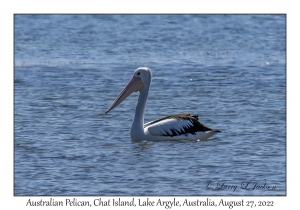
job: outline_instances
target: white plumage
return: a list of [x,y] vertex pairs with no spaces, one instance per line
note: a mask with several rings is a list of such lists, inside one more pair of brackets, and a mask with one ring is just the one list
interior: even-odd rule
[[172,119],[166,119],[159,121],[156,123],[148,126],[148,127],[144,125],[144,127],[148,128],[149,133],[152,135],[172,135],[173,132],[175,137],[175,135],[179,135],[184,132],[184,127],[188,128],[193,126],[192,122],[188,120],[171,118]]
[[133,77],[121,92],[116,98],[112,104],[105,113],[107,113],[121,103],[125,99],[133,92],[140,91],[140,96],[139,96],[134,119],[131,130],[131,138],[134,140],[199,140],[205,140],[217,133],[222,131],[210,129],[198,121],[198,116],[194,115],[191,115],[188,113],[176,115],[172,115],[156,120],[144,124],[144,112],[145,108],[152,76],[152,72],[149,68],[143,67],[135,70]]

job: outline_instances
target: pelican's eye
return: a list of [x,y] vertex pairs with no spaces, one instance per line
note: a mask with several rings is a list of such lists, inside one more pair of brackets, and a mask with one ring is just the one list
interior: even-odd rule
[[137,75],[140,75],[140,72],[138,72]]

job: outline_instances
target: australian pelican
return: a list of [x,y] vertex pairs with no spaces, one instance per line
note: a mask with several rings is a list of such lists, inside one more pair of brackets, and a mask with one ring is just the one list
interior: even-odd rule
[[134,119],[131,130],[131,136],[132,140],[136,141],[143,140],[206,140],[210,137],[219,132],[222,132],[219,130],[214,130],[207,127],[198,121],[198,115],[190,115],[189,113],[174,115],[167,116],[163,118],[152,121],[144,124],[144,113],[150,85],[152,77],[152,73],[150,69],[146,67],[141,67],[136,69],[132,78],[129,82],[113,102],[111,106],[106,110],[105,114],[106,114],[117,106],[132,93],[139,91],[140,93],[137,104]]

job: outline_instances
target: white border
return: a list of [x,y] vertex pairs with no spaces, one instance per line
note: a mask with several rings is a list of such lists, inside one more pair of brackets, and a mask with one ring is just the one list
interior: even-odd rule
[[[0,70],[1,98],[1,145],[0,150],[1,172],[0,193],[1,199],[0,206],[4,209],[10,209],[14,208],[23,209],[28,199],[31,198],[38,199],[38,197],[14,197],[13,194],[13,14],[18,13],[283,13],[287,14],[287,105],[287,157],[288,161],[287,166],[287,196],[275,197],[211,197],[216,200],[222,199],[235,200],[243,199],[248,200],[274,200],[276,209],[299,205],[297,193],[299,189],[299,156],[299,139],[297,135],[299,114],[299,81],[299,63],[300,58],[299,54],[299,26],[300,19],[299,12],[296,1],[263,1],[259,0],[245,1],[198,1],[194,0],[176,1],[164,1],[164,3],[158,0],[146,1],[105,1],[105,3],[98,1],[64,1],[60,0],[44,1],[29,0],[31,1],[12,0],[0,2],[1,44],[1,66]],[[83,199],[93,201],[96,197],[83,197]],[[53,197],[58,200],[63,200],[67,197]],[[202,201],[206,197],[200,197]],[[123,199],[130,199],[130,196]],[[177,199],[184,199],[182,196]],[[166,199],[169,197],[162,197]]]

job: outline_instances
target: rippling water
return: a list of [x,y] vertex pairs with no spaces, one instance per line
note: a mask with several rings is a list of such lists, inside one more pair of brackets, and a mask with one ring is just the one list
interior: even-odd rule
[[[15,15],[14,124],[14,195],[286,195],[286,16],[284,15]],[[136,68],[144,65],[152,69],[153,78],[145,113],[145,122],[170,114],[186,112],[199,115],[201,122],[210,127],[223,130],[209,141],[198,142],[186,141],[148,142],[131,142],[130,131],[138,94],[133,94],[106,116],[104,112],[129,80]],[[235,191],[229,186],[237,186]]]

